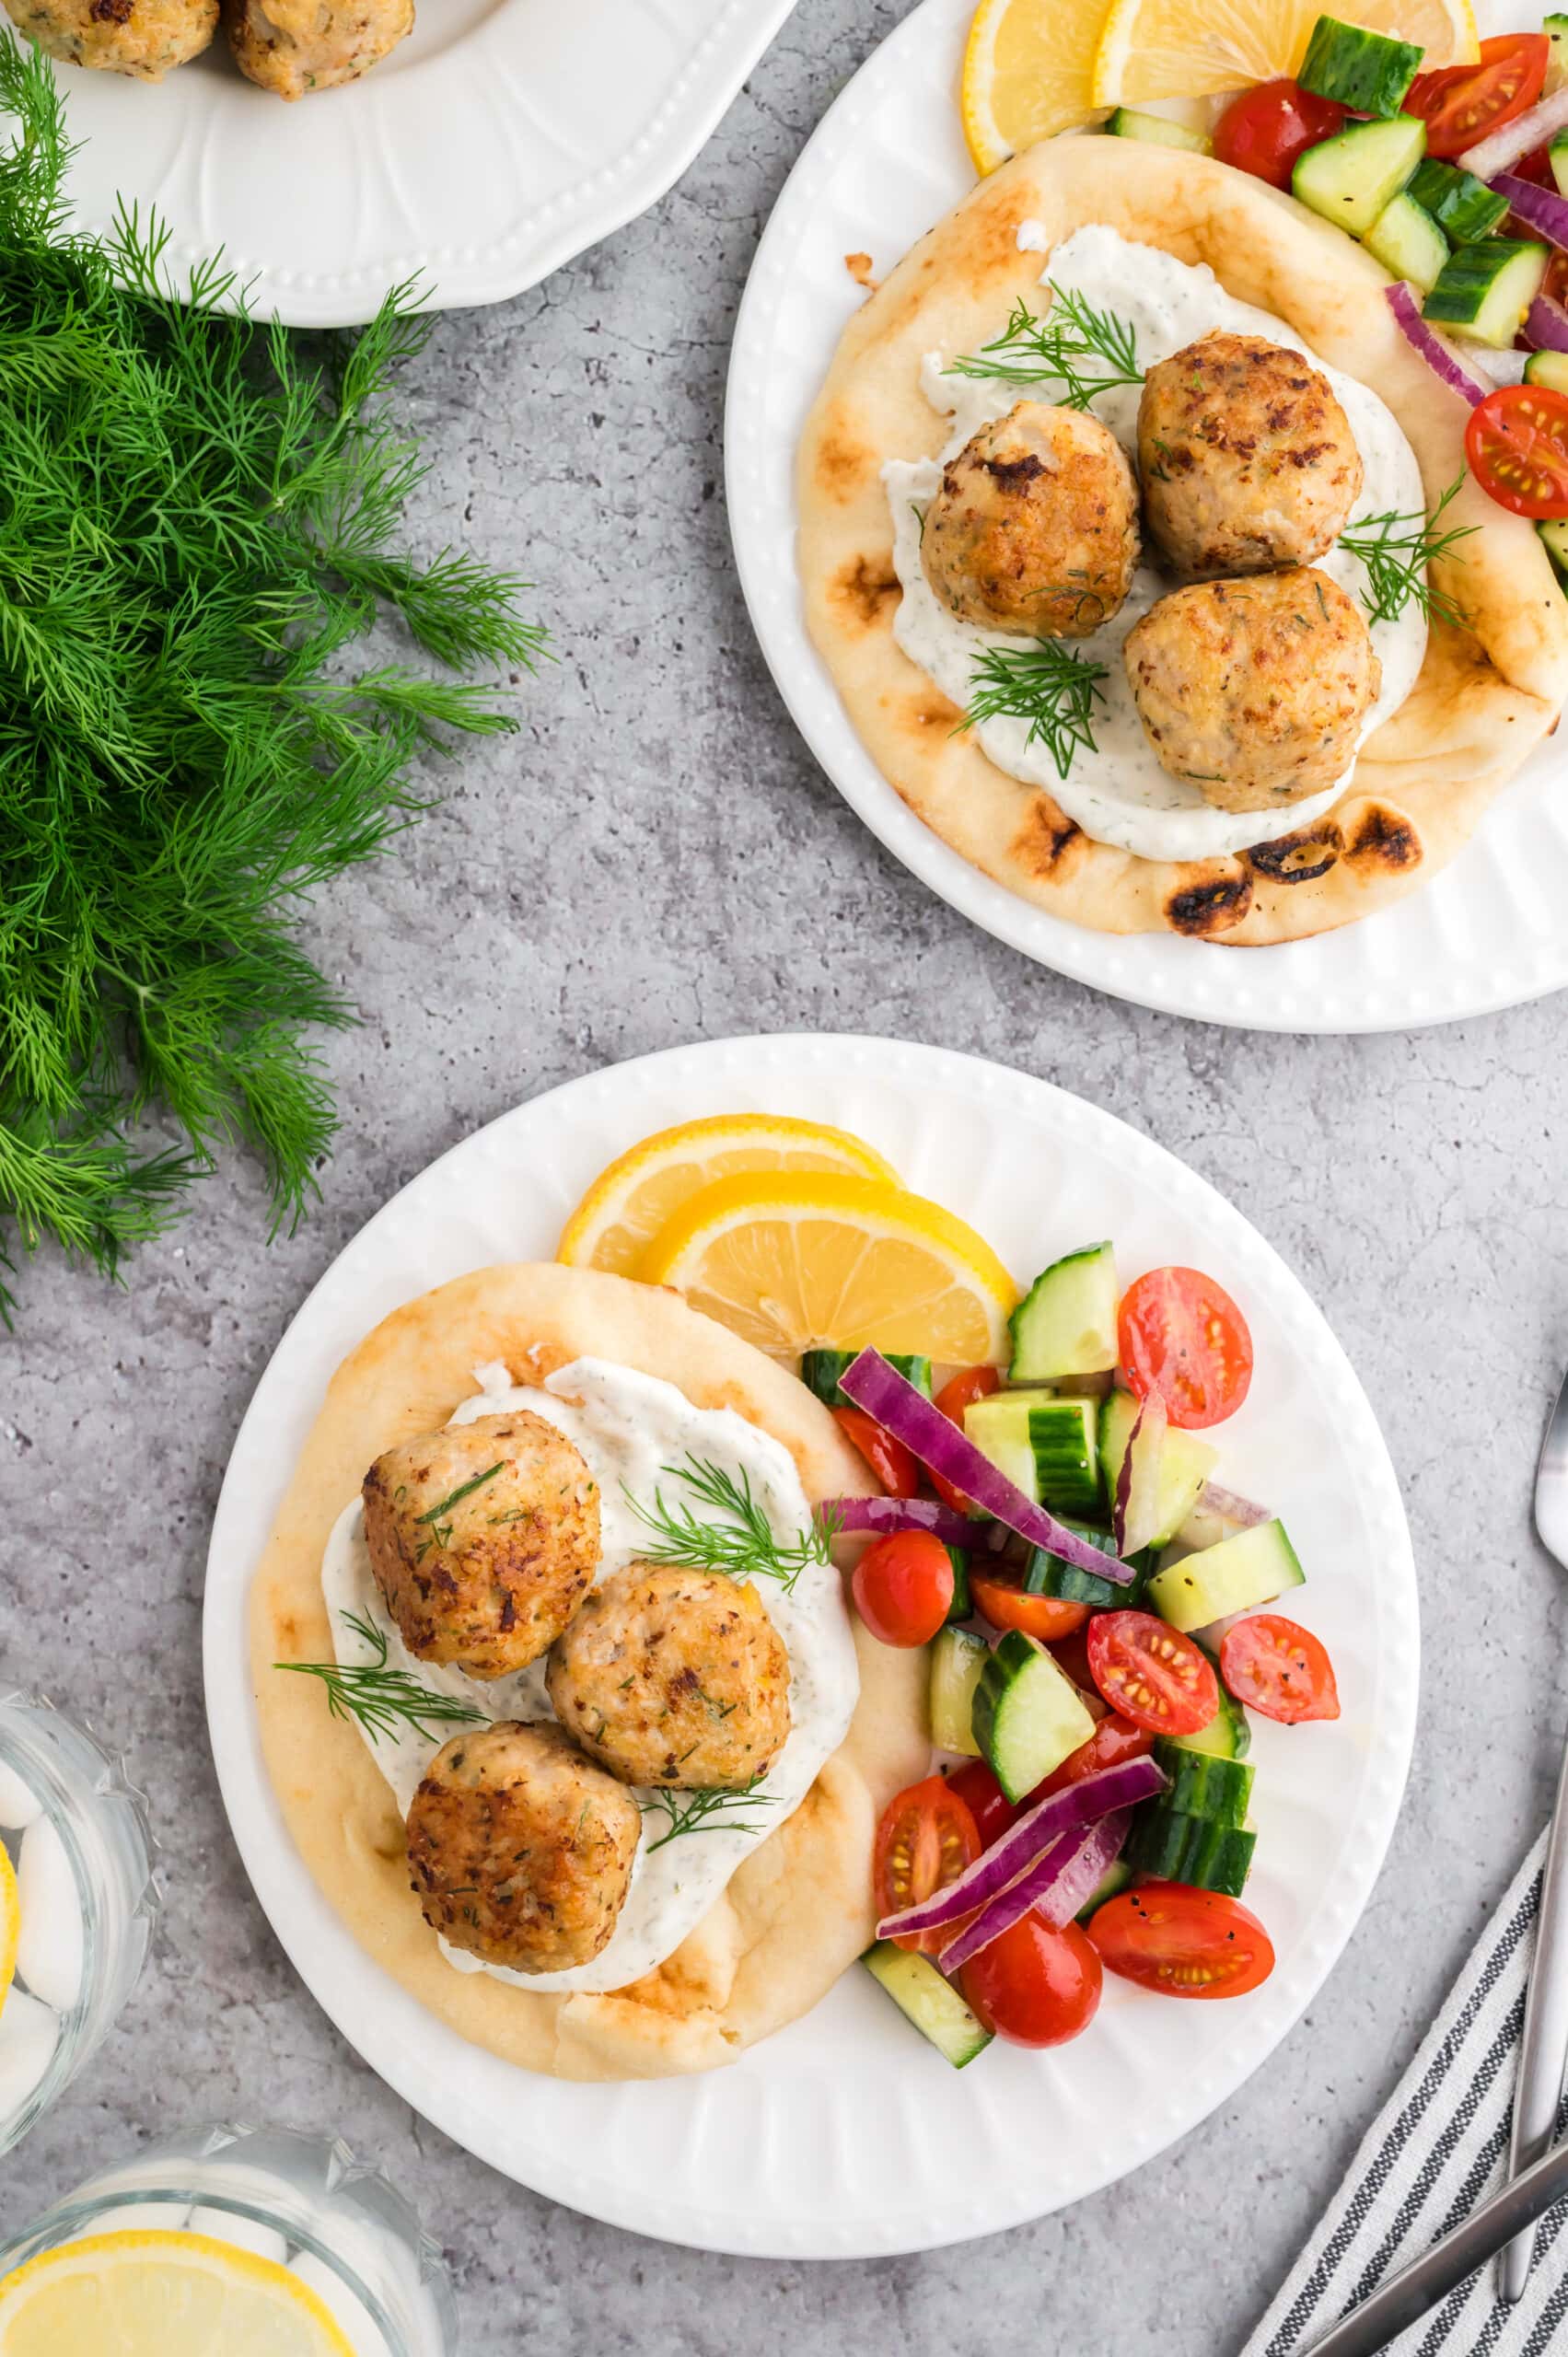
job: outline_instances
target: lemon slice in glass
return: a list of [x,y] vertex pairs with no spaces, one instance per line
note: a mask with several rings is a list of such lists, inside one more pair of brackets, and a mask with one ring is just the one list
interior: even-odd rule
[[1093,76],[1096,54],[1112,0],[981,0],[968,36],[961,75],[960,106],[963,134],[977,169],[982,176],[1035,142],[1085,122],[1094,110]]
[[[1312,28],[1322,12],[1318,0],[1114,0],[1105,23],[1093,69],[1092,104],[1098,107],[1218,92],[1295,74],[1301,63]],[[1344,20],[1423,45],[1427,67],[1474,61],[1480,51],[1471,0],[1355,0],[1340,13]]]
[[6,2357],[356,2357],[321,2299],[285,2267],[204,2235],[181,2232],[121,2232],[70,2242],[41,2254],[0,2282],[0,2348]]
[[20,1933],[20,1904],[16,1872],[5,1843],[0,1840],[0,2007],[2,2011],[14,1978]]
[[794,1364],[806,1349],[822,1345],[849,1350],[870,1345],[952,1364],[993,1362],[1006,1356],[1006,1319],[1018,1291],[996,1254],[975,1231],[939,1205],[883,1181],[846,1175],[739,1175],[717,1182],[689,1200],[649,1248],[637,1272],[645,1281],[675,1286],[697,1308],[776,1358]]

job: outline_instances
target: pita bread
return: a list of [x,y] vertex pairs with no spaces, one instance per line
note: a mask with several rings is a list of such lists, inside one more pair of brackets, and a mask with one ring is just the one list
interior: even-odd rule
[[[1211,158],[1156,145],[1088,135],[1048,141],[1002,168],[915,247],[850,322],[805,431],[798,459],[799,562],[808,629],[869,753],[909,807],[963,857],[1032,904],[1082,925],[1116,933],[1164,930],[1238,945],[1277,944],[1348,923],[1404,896],[1447,862],[1480,823],[1487,807],[1555,725],[1568,687],[1568,607],[1533,527],[1493,505],[1464,470],[1465,402],[1441,384],[1401,337],[1384,297],[1387,275],[1360,247],[1280,192]],[[1445,524],[1478,527],[1457,563],[1437,565],[1437,586],[1466,610],[1466,630],[1434,627],[1423,671],[1407,702],[1367,740],[1342,801],[1311,828],[1246,853],[1187,863],[1151,862],[1086,837],[1047,793],[997,770],[970,737],[952,734],[961,714],[895,644],[891,518],[878,472],[885,459],[935,456],[951,428],[923,400],[918,372],[927,351],[971,351],[995,333],[1012,304],[1036,288],[1046,257],[1016,244],[1024,222],[1040,224],[1047,250],[1091,222],[1210,268],[1232,296],[1282,318],[1328,363],[1376,389],[1402,424],[1432,504],[1463,472]]]
[[701,1408],[732,1407],[788,1447],[809,1499],[865,1491],[867,1472],[822,1405],[786,1372],[666,1291],[553,1264],[493,1267],[454,1281],[393,1312],[347,1359],[331,1383],[254,1583],[251,1603],[252,1671],[265,1759],[292,1837],[319,1885],[375,1964],[462,2036],[517,2066],[569,2079],[612,2080],[703,2071],[724,2063],[812,2006],[872,1938],[869,1865],[876,1824],[889,1797],[926,1770],[925,1654],[882,1647],[856,1627],[862,1693],[850,1733],[796,1813],[749,1855],[704,1920],[658,1970],[610,1994],[539,1994],[447,1966],[409,1887],[401,1817],[357,1730],[329,1714],[316,1680],[277,1675],[273,1662],[331,1657],[319,1573],[327,1535],[375,1456],[397,1441],[439,1426],[474,1389],[473,1367],[498,1359],[526,1381],[589,1353],[665,1378]]

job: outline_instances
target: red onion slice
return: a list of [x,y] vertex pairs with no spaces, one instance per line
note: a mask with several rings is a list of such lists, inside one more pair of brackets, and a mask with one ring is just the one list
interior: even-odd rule
[[1112,1528],[1119,1554],[1125,1560],[1146,1546],[1158,1535],[1160,1519],[1160,1472],[1168,1416],[1161,1395],[1151,1391],[1141,1403],[1131,1430],[1119,1473],[1113,1504]]
[[1568,354],[1568,309],[1556,297],[1539,294],[1534,300],[1525,320],[1524,332],[1535,348]]
[[1409,284],[1400,281],[1387,286],[1384,293],[1402,334],[1442,383],[1464,398],[1471,407],[1478,406],[1493,388],[1472,376],[1423,319],[1415,293]]
[[869,1531],[884,1534],[912,1530],[928,1531],[945,1544],[965,1550],[990,1543],[990,1535],[997,1527],[993,1524],[980,1524],[936,1501],[880,1496],[877,1497],[843,1497],[824,1502],[818,1512],[835,1532],[849,1534]]
[[1483,139],[1456,159],[1460,167],[1490,183],[1496,175],[1509,172],[1514,164],[1568,124],[1568,87],[1539,100],[1532,109]]
[[1494,192],[1504,196],[1517,219],[1559,248],[1568,249],[1568,201],[1559,193],[1505,172],[1499,174],[1489,182]]
[[1272,1510],[1216,1483],[1206,1482],[1198,1501],[1199,1506],[1243,1528],[1254,1527],[1272,1518]]
[[1033,1910],[1059,1928],[1070,1922],[1094,1891],[1122,1848],[1131,1822],[1131,1810],[1121,1809],[1106,1816],[1077,1841],[1063,1836],[979,1912],[937,1957],[939,1968],[949,1976]]

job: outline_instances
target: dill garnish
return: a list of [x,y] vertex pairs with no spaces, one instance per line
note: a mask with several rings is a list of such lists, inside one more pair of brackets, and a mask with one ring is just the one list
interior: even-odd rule
[[648,1855],[685,1834],[715,1829],[750,1833],[763,1830],[760,1824],[744,1822],[727,1812],[774,1805],[773,1800],[755,1791],[762,1777],[760,1772],[744,1789],[735,1792],[714,1788],[681,1794],[671,1791],[657,1791],[642,1805],[645,1813],[661,1810],[668,1819],[668,1829],[648,1845]]
[[1052,395],[1058,405],[1086,412],[1098,394],[1117,387],[1142,384],[1144,373],[1137,363],[1135,330],[1130,322],[1110,312],[1098,310],[1084,295],[1070,289],[1053,289],[1050,313],[1042,317],[1032,312],[1021,298],[1015,306],[1004,332],[975,354],[959,356],[943,373],[1024,386],[1049,380],[1061,386]]
[[326,1688],[331,1715],[356,1722],[374,1744],[409,1725],[432,1739],[435,1726],[488,1724],[483,1713],[456,1698],[432,1690],[406,1671],[387,1668],[388,1644],[385,1633],[360,1615],[346,1611],[340,1617],[376,1651],[377,1661],[366,1666],[274,1662],[273,1668],[319,1678]]
[[1090,657],[1075,655],[1056,640],[1043,639],[1020,648],[989,648],[978,658],[970,676],[970,701],[956,734],[990,719],[1007,716],[1029,721],[1026,747],[1040,739],[1046,744],[1060,778],[1067,778],[1076,750],[1097,750],[1092,726],[1095,702],[1105,701],[1100,682],[1107,677],[1107,666]]
[[1342,533],[1340,545],[1363,563],[1368,575],[1361,598],[1372,621],[1394,621],[1412,600],[1428,620],[1436,619],[1453,627],[1463,627],[1463,613],[1451,598],[1432,586],[1426,569],[1436,557],[1448,554],[1458,541],[1478,530],[1478,526],[1439,529],[1442,516],[1463,485],[1462,473],[1450,484],[1431,513],[1389,511],[1363,519],[1355,530]]
[[738,1481],[719,1466],[689,1455],[683,1466],[661,1468],[666,1478],[681,1482],[717,1518],[703,1519],[687,1504],[668,1504],[662,1487],[656,1490],[652,1507],[645,1507],[627,1490],[622,1491],[633,1512],[656,1537],[640,1557],[651,1565],[677,1565],[705,1569],[742,1581],[760,1576],[775,1579],[790,1593],[805,1569],[828,1564],[836,1518],[819,1514],[802,1537],[786,1541],[777,1539],[765,1510],[752,1492],[749,1474],[743,1471]]

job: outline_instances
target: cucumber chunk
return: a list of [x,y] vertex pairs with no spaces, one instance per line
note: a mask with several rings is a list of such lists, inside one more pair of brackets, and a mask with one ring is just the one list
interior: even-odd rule
[[1492,238],[1482,243],[1458,247],[1449,256],[1422,307],[1424,319],[1454,328],[1474,340],[1500,349],[1511,346],[1545,276],[1549,260],[1548,246],[1534,241]]
[[1306,1578],[1282,1522],[1275,1519],[1244,1531],[1155,1575],[1146,1589],[1147,1605],[1171,1626],[1183,1633],[1272,1600]]
[[994,1394],[971,1403],[964,1412],[965,1435],[1028,1496],[1057,1512],[1080,1514],[1093,1512],[1102,1498],[1098,1437],[1098,1402],[1077,1398],[1062,1399],[1042,1390],[1022,1390]]
[[1525,381],[1544,386],[1560,391],[1568,391],[1568,354],[1541,349],[1531,353],[1526,361],[1524,372]]
[[973,1735],[1008,1800],[1018,1802],[1092,1736],[1096,1723],[1076,1687],[1040,1643],[1017,1631],[1005,1631],[981,1669],[973,1701]]
[[1549,143],[1548,157],[1554,184],[1559,193],[1568,193],[1568,134],[1559,131]]
[[1206,1645],[1198,1646],[1215,1670],[1220,1701],[1214,1717],[1202,1730],[1179,1739],[1185,1748],[1218,1758],[1242,1760],[1250,1750],[1250,1728],[1243,1706],[1229,1693],[1219,1678],[1218,1657]]
[[1364,237],[1390,202],[1411,180],[1424,153],[1425,125],[1419,118],[1396,114],[1388,121],[1356,124],[1303,152],[1293,168],[1292,188],[1296,199],[1353,236]]
[[973,1609],[970,1578],[970,1559],[967,1550],[947,1544],[945,1550],[952,1565],[954,1579],[953,1595],[946,1619],[947,1623],[960,1622],[970,1618]]
[[1009,1372],[1012,1382],[1046,1382],[1061,1377],[1107,1373],[1117,1365],[1117,1312],[1119,1298],[1113,1247],[1107,1242],[1079,1250],[1050,1265],[1036,1280],[1009,1319],[1014,1355]]
[[1202,154],[1214,154],[1213,142],[1207,135],[1175,122],[1124,107],[1117,107],[1103,126],[1107,134],[1152,144],[1167,145]]
[[1568,85],[1568,14],[1550,13],[1543,17],[1542,29],[1549,37],[1551,50],[1544,87],[1544,94],[1551,95]]
[[[1086,1573],[1045,1548],[1033,1549],[1023,1583],[1027,1592],[1085,1604],[1097,1610],[1135,1608],[1142,1604],[1146,1585],[1157,1563],[1157,1550],[1146,1548],[1127,1561],[1132,1578],[1122,1583]],[[1114,1543],[1109,1533],[1067,1519],[1066,1527],[1110,1557],[1114,1555]]]
[[1405,192],[1431,216],[1453,243],[1476,242],[1493,234],[1508,212],[1507,199],[1493,192],[1483,181],[1457,165],[1432,157],[1424,157]]
[[1121,1857],[1112,1862],[1089,1898],[1074,1919],[1081,1924],[1086,1924],[1100,1907],[1129,1887],[1132,1879],[1132,1868]]
[[[1568,582],[1568,523],[1561,519],[1550,519],[1538,522],[1537,529],[1562,579]],[[1560,389],[1568,390],[1568,374],[1566,372]],[[1551,382],[1551,378],[1536,380]]]
[[[830,1408],[852,1406],[840,1390],[840,1377],[860,1353],[828,1349],[815,1349],[805,1352],[801,1367],[801,1381]],[[891,1365],[928,1399],[933,1396],[931,1363],[928,1357],[884,1353]]]
[[[1168,1427],[1161,1450],[1158,1490],[1158,1527],[1149,1544],[1156,1549],[1170,1544],[1191,1513],[1217,1461],[1217,1451],[1182,1429]],[[1109,1395],[1101,1404],[1098,1440],[1102,1474],[1108,1497],[1114,1498],[1116,1484],[1139,1405],[1131,1394],[1118,1391]]]
[[1237,1898],[1246,1885],[1257,1840],[1253,1829],[1223,1826],[1168,1808],[1163,1798],[1136,1809],[1124,1856],[1134,1872]]
[[1169,1789],[1159,1796],[1161,1807],[1225,1827],[1240,1828],[1247,1822],[1254,1771],[1249,1762],[1206,1754],[1190,1747],[1183,1740],[1157,1736],[1151,1755],[1169,1778]]
[[928,1697],[932,1741],[937,1749],[979,1758],[981,1748],[973,1733],[974,1697],[990,1655],[986,1642],[977,1634],[949,1626],[939,1631],[932,1644]]
[[1300,88],[1340,104],[1354,113],[1384,118],[1397,116],[1419,69],[1423,53],[1421,46],[1323,16],[1318,17],[1296,78]]
[[861,1961],[918,2031],[956,2068],[962,2069],[992,2042],[992,2038],[955,1988],[927,1957],[884,1941],[864,1953]]
[[1434,285],[1449,252],[1448,241],[1435,222],[1407,192],[1394,197],[1365,236],[1365,247],[1394,277],[1411,282],[1425,294]]

